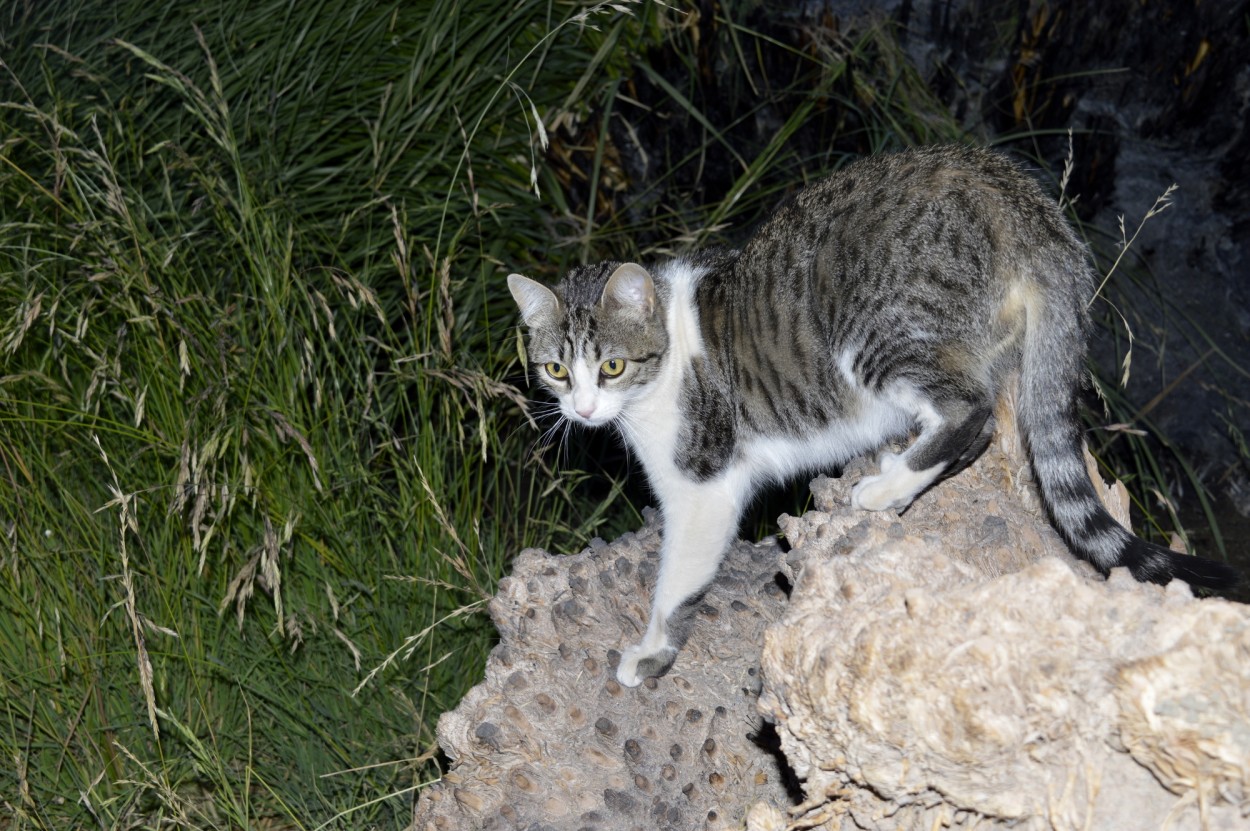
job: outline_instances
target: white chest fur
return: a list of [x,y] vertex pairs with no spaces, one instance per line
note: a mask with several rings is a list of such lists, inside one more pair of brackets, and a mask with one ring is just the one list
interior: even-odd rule
[[704,346],[694,299],[694,292],[700,273],[685,263],[677,261],[668,265],[663,276],[669,286],[670,294],[665,310],[665,322],[670,344],[660,374],[629,407],[618,422],[621,433],[646,470],[653,487],[663,494],[665,480],[682,475],[675,464],[683,423],[680,405],[683,379],[695,359],[704,354]]

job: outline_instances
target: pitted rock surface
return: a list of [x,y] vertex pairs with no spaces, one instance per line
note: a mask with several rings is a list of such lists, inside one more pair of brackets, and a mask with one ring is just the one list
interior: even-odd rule
[[489,659],[485,680],[439,720],[438,740],[454,763],[447,775],[421,795],[413,827],[419,831],[431,829],[712,829],[740,827],[745,807],[757,799],[788,805],[786,785],[768,740],[758,738],[759,649],[765,628],[784,611],[785,596],[775,579],[783,556],[775,542],[734,544],[713,586],[697,606],[692,634],[669,674],[629,690],[613,678],[620,649],[639,638],[645,626],[658,565],[659,523],[650,511],[647,526],[608,545],[598,541],[578,555],[554,556],[532,548],[521,553],[489,609],[502,638]]

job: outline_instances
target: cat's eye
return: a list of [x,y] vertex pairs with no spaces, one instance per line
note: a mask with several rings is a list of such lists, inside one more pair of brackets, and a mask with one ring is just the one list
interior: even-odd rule
[[557,362],[548,362],[543,367],[550,377],[557,380],[563,380],[567,378],[569,374],[567,367]]
[[614,358],[603,362],[600,368],[601,374],[606,377],[616,377],[622,374],[626,365],[626,360],[618,358]]

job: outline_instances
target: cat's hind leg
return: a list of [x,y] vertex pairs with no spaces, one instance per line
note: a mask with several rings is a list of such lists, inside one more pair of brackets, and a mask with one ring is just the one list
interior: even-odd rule
[[685,483],[678,493],[667,494],[662,506],[664,524],[660,566],[648,625],[642,641],[624,651],[617,669],[617,680],[626,687],[638,686],[645,678],[664,674],[672,665],[687,633],[690,604],[702,594],[714,578],[727,547],[736,535],[742,500],[734,489],[720,483]]
[[880,473],[864,477],[852,489],[852,505],[858,509],[877,511],[906,508],[921,493],[943,475],[957,472],[973,461],[985,448],[993,431],[992,404],[988,396],[934,400],[910,391],[904,398],[912,406],[920,432],[914,442],[901,453],[882,453],[879,459]]
[[943,472],[942,477],[947,478],[955,476],[975,461],[984,453],[992,438],[997,428],[997,418],[991,413],[984,421],[978,434],[955,461]]

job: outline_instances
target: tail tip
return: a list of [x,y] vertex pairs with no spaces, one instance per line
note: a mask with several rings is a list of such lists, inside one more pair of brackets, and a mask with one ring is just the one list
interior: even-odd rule
[[1199,587],[1219,592],[1228,591],[1240,582],[1240,574],[1226,563],[1201,557],[1182,554],[1138,539],[1127,554],[1125,562],[1134,578],[1140,582],[1166,584],[1175,579],[1181,580],[1193,587]]

